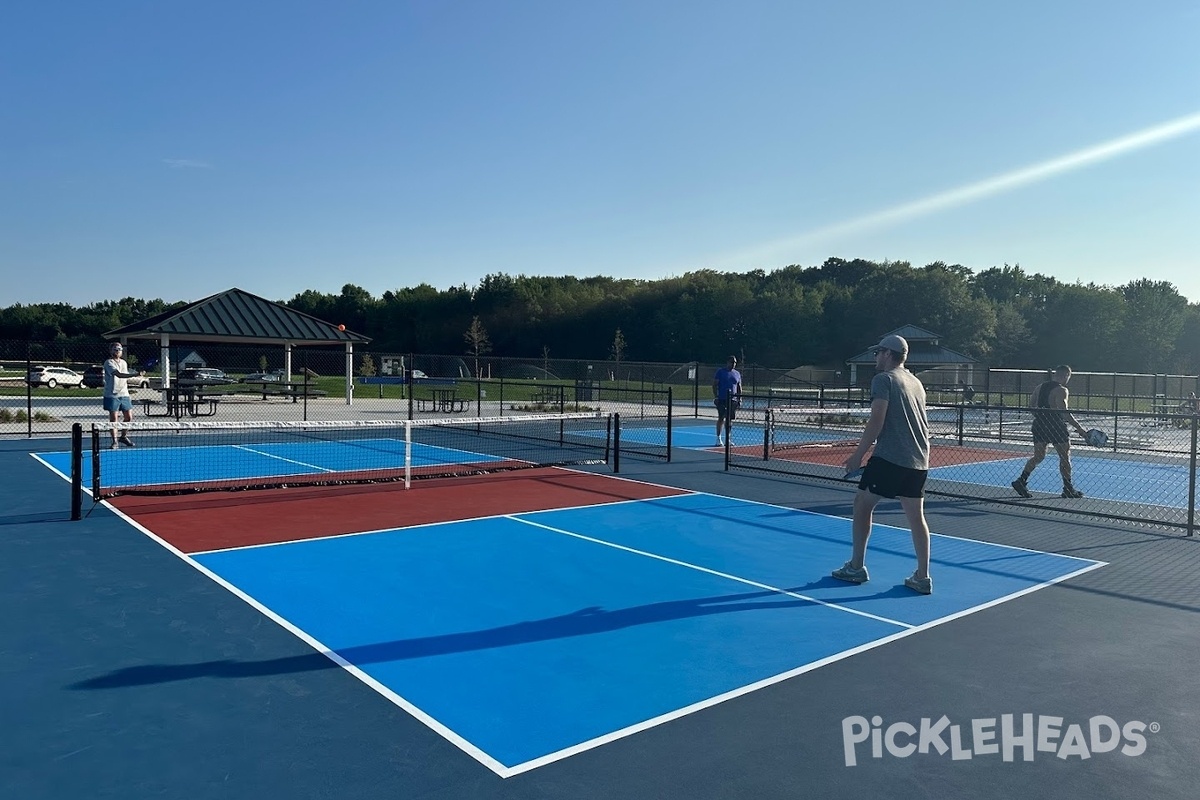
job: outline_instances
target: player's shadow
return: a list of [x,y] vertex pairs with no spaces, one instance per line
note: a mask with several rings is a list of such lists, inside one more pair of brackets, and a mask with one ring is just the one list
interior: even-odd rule
[[660,602],[613,610],[592,606],[568,614],[485,629],[348,647],[331,652],[313,653],[255,661],[220,660],[188,664],[150,664],[128,667],[72,684],[71,689],[102,689],[154,684],[199,678],[239,678],[294,673],[334,668],[345,663],[358,666],[507,647],[551,640],[605,633],[631,627],[720,614],[815,606],[812,601],[773,591],[758,591],[745,593]]

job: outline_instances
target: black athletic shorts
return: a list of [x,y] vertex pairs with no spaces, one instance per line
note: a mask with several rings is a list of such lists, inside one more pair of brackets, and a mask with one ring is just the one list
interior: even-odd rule
[[878,457],[872,456],[869,460],[859,483],[858,488],[867,490],[873,494],[886,498],[910,497],[917,498],[923,497],[928,471],[902,467]]
[[1047,420],[1035,419],[1032,425],[1032,435],[1035,443],[1061,444],[1069,443],[1070,435],[1066,423],[1060,420]]
[[731,397],[723,399],[718,398],[713,400],[717,409],[718,415],[718,419],[723,419],[727,417],[731,420],[735,419],[737,411],[740,405],[740,399],[731,396]]

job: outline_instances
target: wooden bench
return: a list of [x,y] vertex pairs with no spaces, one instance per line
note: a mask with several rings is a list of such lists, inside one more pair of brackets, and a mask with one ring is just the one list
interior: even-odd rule
[[291,398],[292,402],[297,402],[300,397],[325,397],[328,393],[324,390],[313,387],[306,387],[300,385],[265,382],[261,384],[255,383],[254,386],[261,386],[261,388],[238,390],[247,393],[261,395],[261,399],[266,400],[271,397],[280,397]]
[[283,390],[277,393],[279,396],[290,397],[293,403],[297,403],[300,397],[323,397],[327,396],[327,392],[319,389],[295,389],[293,390]]

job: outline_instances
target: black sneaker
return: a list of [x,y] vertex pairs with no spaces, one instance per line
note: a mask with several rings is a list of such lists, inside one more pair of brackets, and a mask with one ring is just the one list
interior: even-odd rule
[[1031,498],[1032,494],[1027,487],[1026,481],[1019,479],[1011,483],[1012,488],[1017,492],[1017,494],[1024,498]]
[[1084,494],[1073,487],[1064,487],[1061,494],[1061,498],[1074,499],[1082,498]]
[[135,446],[131,439],[130,440],[127,436],[123,436],[119,438],[119,442],[123,445],[129,447],[133,447]]

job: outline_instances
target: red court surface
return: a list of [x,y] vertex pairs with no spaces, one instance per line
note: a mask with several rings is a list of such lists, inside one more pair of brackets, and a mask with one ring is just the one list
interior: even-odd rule
[[397,483],[312,487],[162,496],[123,496],[110,501],[113,506],[182,552],[190,553],[482,517],[677,495],[687,491],[563,469],[549,468],[414,484],[408,491]]

